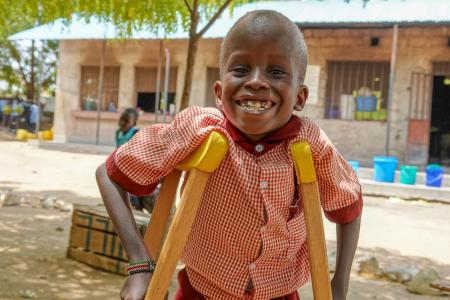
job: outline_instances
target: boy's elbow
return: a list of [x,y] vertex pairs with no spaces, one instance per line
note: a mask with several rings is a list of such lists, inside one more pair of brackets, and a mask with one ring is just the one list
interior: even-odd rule
[[104,163],[97,167],[95,174],[96,179],[98,184],[100,185],[102,181],[102,180],[106,174],[106,167],[105,163]]

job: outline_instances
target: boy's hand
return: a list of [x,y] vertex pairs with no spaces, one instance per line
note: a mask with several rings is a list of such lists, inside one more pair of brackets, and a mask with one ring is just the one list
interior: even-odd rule
[[144,300],[147,291],[152,275],[151,273],[138,273],[128,277],[125,282],[120,293],[121,300]]
[[[150,281],[152,277],[152,273],[139,273],[128,277],[125,282],[120,293],[121,300],[144,300]],[[165,300],[169,299],[168,298],[168,293],[165,294]]]

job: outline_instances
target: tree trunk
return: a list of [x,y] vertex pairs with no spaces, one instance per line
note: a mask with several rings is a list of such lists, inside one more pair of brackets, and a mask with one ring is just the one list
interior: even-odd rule
[[180,111],[188,107],[189,103],[190,94],[192,83],[194,67],[195,63],[198,44],[198,36],[193,36],[195,37],[190,37],[189,41],[187,57],[185,77],[184,85],[181,100]]
[[180,107],[180,111],[188,107],[189,105],[190,94],[192,83],[194,66],[195,64],[198,42],[200,35],[197,34],[197,29],[199,20],[198,3],[199,2],[195,1],[191,13],[191,24],[189,34],[188,50],[186,64],[185,78]]
[[31,58],[30,65],[30,71],[29,78],[30,79],[25,82],[26,89],[25,93],[27,98],[27,100],[36,100],[35,97],[36,82],[35,69],[35,60],[36,62],[35,53],[35,42],[36,41],[32,40],[30,51]]

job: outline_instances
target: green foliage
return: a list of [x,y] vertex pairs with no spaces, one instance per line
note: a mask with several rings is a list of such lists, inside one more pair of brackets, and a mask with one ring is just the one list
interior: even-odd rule
[[40,43],[34,44],[30,42],[26,43],[16,43],[4,40],[0,42],[0,79],[5,85],[1,92],[2,94],[11,95],[17,95],[32,99],[36,99],[36,91],[40,90],[45,91],[51,94],[54,92],[56,79],[56,67],[58,42],[54,41],[44,41]]
[[174,32],[180,25],[186,30],[190,29],[191,17],[187,4],[192,8],[197,6],[200,21],[206,21],[212,18],[224,3],[229,2],[231,7],[252,1],[246,0],[236,0],[232,1],[220,0],[129,0],[122,1],[117,0],[4,0],[0,0],[0,34],[6,30],[10,34],[24,29],[24,26],[16,26],[12,20],[17,19],[17,16],[25,16],[29,24],[43,24],[62,17],[69,23],[74,13],[89,20],[91,16],[96,16],[103,20],[111,21],[120,28],[123,35],[129,35],[131,31],[145,29],[155,31]]

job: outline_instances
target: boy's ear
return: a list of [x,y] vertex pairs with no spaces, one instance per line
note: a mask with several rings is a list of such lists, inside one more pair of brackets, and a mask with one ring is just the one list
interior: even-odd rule
[[219,80],[214,83],[214,87],[215,99],[217,107],[221,110],[222,110],[222,84],[220,80]]
[[301,85],[298,91],[297,96],[296,102],[294,106],[294,110],[299,111],[301,111],[303,108],[305,104],[309,94],[309,91],[306,85]]

